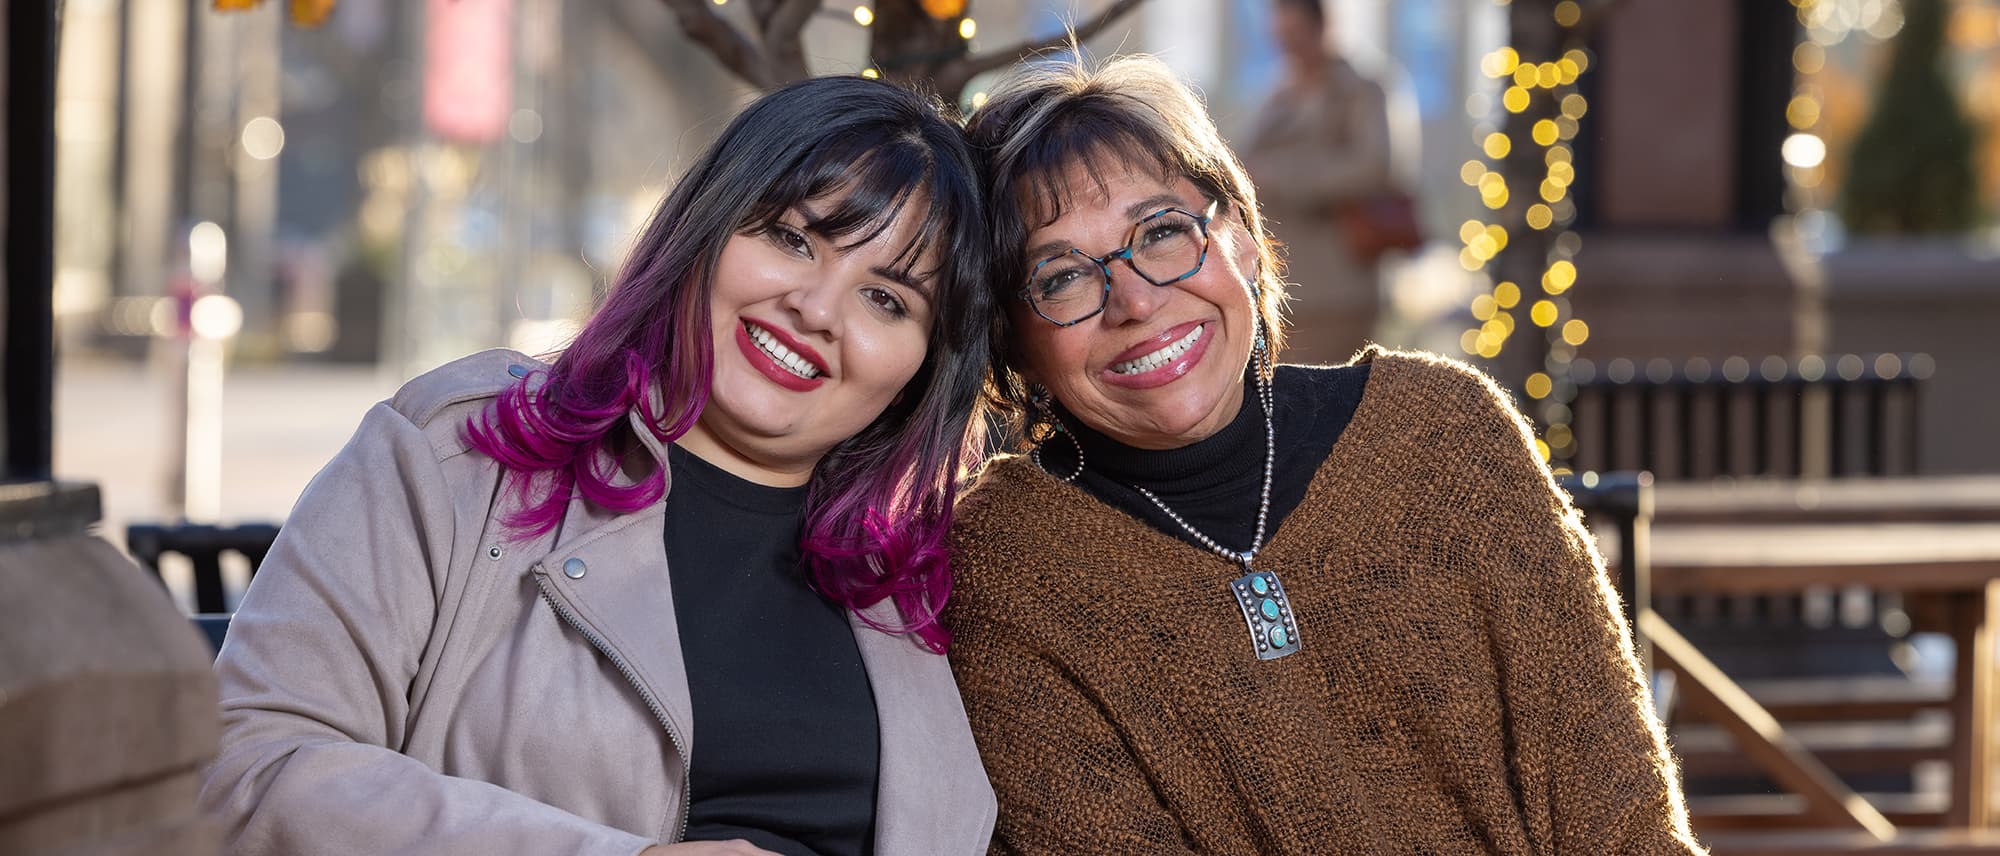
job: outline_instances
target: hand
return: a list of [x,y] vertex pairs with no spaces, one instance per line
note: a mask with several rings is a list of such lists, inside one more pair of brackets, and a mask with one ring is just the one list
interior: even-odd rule
[[781,855],[755,846],[744,840],[737,839],[725,841],[702,841],[684,842],[676,844],[651,846],[640,852],[639,856],[779,856]]

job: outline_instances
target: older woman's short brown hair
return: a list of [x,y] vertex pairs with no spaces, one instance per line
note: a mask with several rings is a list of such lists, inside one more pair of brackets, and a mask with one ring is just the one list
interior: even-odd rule
[[[985,104],[971,115],[967,129],[985,177],[996,246],[993,290],[997,306],[1016,299],[1030,272],[1025,252],[1028,233],[1059,218],[1073,197],[1065,172],[1077,164],[1101,186],[1106,166],[1155,170],[1160,176],[1188,178],[1207,198],[1233,209],[1258,247],[1255,307],[1275,358],[1284,341],[1282,271],[1246,172],[1221,137],[1200,98],[1162,62],[1148,55],[1116,58],[1093,70],[1073,61],[1035,63],[1022,67],[994,88]],[[1016,366],[1010,313],[996,313],[993,403],[1023,431],[1035,434],[1026,385]]]

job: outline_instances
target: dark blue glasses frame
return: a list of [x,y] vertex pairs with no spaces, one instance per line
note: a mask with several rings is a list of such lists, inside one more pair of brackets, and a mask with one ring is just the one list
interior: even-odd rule
[[[1093,256],[1075,247],[1037,263],[1017,296],[1029,303],[1039,317],[1060,327],[1073,326],[1101,314],[1108,304],[1112,276],[1110,262],[1121,260],[1136,274],[1156,287],[1162,287],[1182,281],[1199,273],[1204,265],[1209,244],[1208,228],[1218,204],[1211,203],[1203,213],[1199,214],[1177,207],[1168,207],[1152,213],[1137,221],[1129,232],[1125,245],[1102,257]],[[1103,275],[1099,306],[1094,310],[1073,320],[1059,321],[1045,314],[1033,295],[1033,284],[1042,267],[1073,254],[1080,256],[1096,264]],[[1186,272],[1165,281],[1155,280],[1138,267],[1134,260],[1132,245],[1148,223],[1176,211],[1195,220],[1201,237],[1201,250],[1193,267]]]

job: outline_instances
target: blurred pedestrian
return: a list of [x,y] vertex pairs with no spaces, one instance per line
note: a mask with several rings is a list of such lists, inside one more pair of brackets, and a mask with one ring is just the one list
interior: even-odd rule
[[1295,328],[1288,357],[1302,363],[1344,362],[1374,336],[1382,304],[1378,261],[1386,249],[1412,248],[1417,241],[1415,213],[1409,197],[1396,189],[1392,168],[1390,121],[1384,91],[1331,48],[1332,24],[1320,0],[1274,0],[1273,35],[1285,64],[1284,77],[1259,110],[1241,153],[1285,259]]

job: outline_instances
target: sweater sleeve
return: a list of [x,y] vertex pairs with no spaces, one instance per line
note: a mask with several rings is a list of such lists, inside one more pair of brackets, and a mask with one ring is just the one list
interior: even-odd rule
[[992,854],[1193,853],[1176,818],[1167,810],[1127,741],[1106,714],[1104,705],[1074,674],[994,613],[961,609],[950,658],[999,808]]
[[1480,486],[1465,506],[1482,553],[1472,583],[1486,607],[1521,804],[1533,839],[1541,853],[1703,854],[1690,831],[1677,770],[1639,668],[1617,595],[1587,530],[1538,457],[1528,425],[1497,386],[1475,374],[1465,444],[1467,481]]
[[454,511],[438,455],[420,429],[385,403],[371,410],[354,438],[308,486],[238,610],[217,663],[223,722],[220,754],[207,771],[200,802],[224,827],[228,853],[379,854],[434,852],[509,854],[566,853],[629,856],[653,843],[485,782],[447,776],[395,750],[406,737],[411,688],[433,627],[455,536]]

